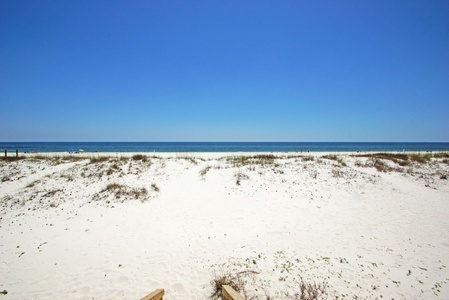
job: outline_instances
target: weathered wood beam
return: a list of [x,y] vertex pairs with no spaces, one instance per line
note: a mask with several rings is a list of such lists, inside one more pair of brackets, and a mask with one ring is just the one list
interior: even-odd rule
[[223,285],[222,288],[222,292],[224,299],[225,300],[245,300],[241,295],[234,290],[231,286],[227,285]]
[[154,291],[148,295],[140,299],[141,300],[162,300],[164,295],[164,289],[159,289]]

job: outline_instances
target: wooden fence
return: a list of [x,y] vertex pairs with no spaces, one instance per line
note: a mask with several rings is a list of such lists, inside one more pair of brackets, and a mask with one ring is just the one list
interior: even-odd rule
[[[8,157],[8,152],[6,148],[4,151],[4,156],[7,157]],[[18,154],[19,152],[17,148],[15,152],[16,153],[16,157],[18,157]]]

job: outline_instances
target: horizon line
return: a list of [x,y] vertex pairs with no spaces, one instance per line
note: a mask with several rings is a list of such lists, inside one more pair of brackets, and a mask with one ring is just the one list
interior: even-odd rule
[[87,140],[85,141],[78,140],[74,141],[0,141],[0,143],[449,143],[449,141],[109,141],[101,140],[97,141]]

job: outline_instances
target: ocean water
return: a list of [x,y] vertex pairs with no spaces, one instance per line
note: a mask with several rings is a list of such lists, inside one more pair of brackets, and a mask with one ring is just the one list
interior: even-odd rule
[[21,152],[70,152],[82,150],[86,152],[292,152],[299,151],[326,152],[334,152],[399,151],[408,151],[412,152],[421,151],[449,151],[449,143],[397,142],[399,143],[389,142],[0,142],[0,150],[12,152],[17,149]]

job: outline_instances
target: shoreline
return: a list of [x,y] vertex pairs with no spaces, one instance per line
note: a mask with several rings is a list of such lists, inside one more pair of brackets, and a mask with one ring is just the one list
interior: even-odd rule
[[[368,154],[377,154],[382,153],[399,154],[412,155],[416,154],[421,155],[433,154],[449,153],[449,151],[308,151],[274,152],[257,151],[253,152],[246,151],[228,152],[159,152],[146,152],[142,151],[130,152],[89,152],[85,151],[81,152],[18,152],[19,157],[33,157],[37,156],[60,157],[84,157],[88,158],[95,157],[131,157],[135,155],[143,155],[147,157],[174,158],[182,156],[189,156],[201,158],[214,158],[234,156],[246,156],[269,155],[273,155],[279,158],[291,157],[312,156],[316,157],[329,155],[346,156],[350,156]],[[16,152],[8,152],[7,157],[16,157]],[[3,153],[0,157],[5,157]]]
[[28,142],[0,142],[0,149],[14,152],[18,149],[23,152],[77,152],[81,150],[88,152],[109,152],[113,153],[122,152],[148,152],[146,153],[177,152],[265,152],[269,153],[273,152],[280,153],[301,151],[320,152],[378,152],[391,151],[400,152],[404,150],[408,152],[420,151],[449,151],[449,142]]

